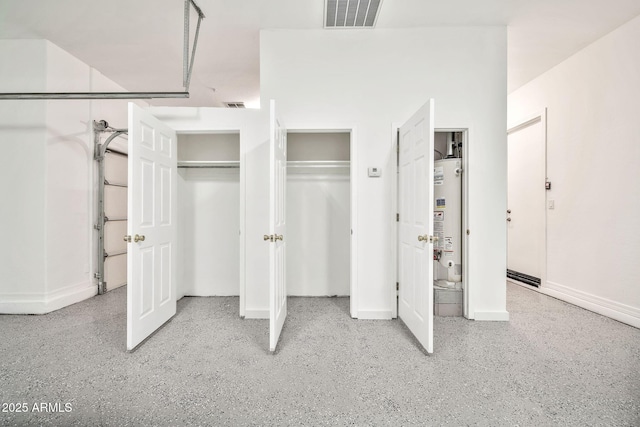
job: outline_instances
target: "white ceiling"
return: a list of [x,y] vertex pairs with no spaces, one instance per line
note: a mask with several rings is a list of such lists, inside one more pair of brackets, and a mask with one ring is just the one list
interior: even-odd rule
[[[0,0],[0,38],[44,38],[53,42],[131,91],[182,91],[183,0]],[[376,28],[400,28],[445,25],[508,25],[508,80],[510,92],[551,68],[587,45],[640,14],[640,0],[383,0]],[[249,106],[257,106],[259,95],[259,30],[265,28],[322,29],[324,0],[195,0],[207,17],[202,24],[192,80],[190,100],[157,100],[156,105],[222,106],[224,101],[244,101]]]

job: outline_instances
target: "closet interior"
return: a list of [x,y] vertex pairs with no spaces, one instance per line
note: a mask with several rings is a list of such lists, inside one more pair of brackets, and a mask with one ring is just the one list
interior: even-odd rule
[[350,140],[350,132],[339,132],[307,133],[289,132],[287,136],[287,173],[286,194],[287,242],[286,276],[288,296],[350,296],[351,229]]
[[178,269],[178,279],[177,299],[186,296],[239,296],[240,270],[240,143],[239,133],[208,133],[206,134],[178,134]]

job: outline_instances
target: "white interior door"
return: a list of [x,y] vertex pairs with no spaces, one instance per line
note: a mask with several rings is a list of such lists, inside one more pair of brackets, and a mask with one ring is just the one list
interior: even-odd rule
[[422,107],[400,128],[399,145],[400,152],[399,163],[399,235],[400,241],[398,258],[399,266],[399,283],[398,314],[427,352],[433,353],[433,233],[433,198],[434,140],[434,103],[432,99]]
[[128,266],[127,277],[127,349],[132,350],[176,313],[176,291],[177,189],[176,133],[150,114],[133,103],[129,103],[128,120],[129,153],[128,162],[128,225],[126,238],[131,238],[127,255]]
[[540,285],[543,269],[545,223],[545,159],[544,122],[539,115],[538,119],[526,122],[522,125],[510,130],[508,134],[508,208],[507,215],[508,257],[507,261],[508,277],[536,286]]
[[286,267],[286,170],[287,166],[286,149],[286,141],[287,133],[282,121],[275,114],[275,102],[271,99],[270,106],[270,212],[269,216],[270,260],[270,351],[275,351],[281,331],[285,321],[287,313]]

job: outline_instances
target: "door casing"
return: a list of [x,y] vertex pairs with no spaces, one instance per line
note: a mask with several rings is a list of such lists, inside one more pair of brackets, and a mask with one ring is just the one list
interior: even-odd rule
[[[469,187],[468,183],[469,153],[469,128],[439,128],[435,127],[433,132],[463,132],[463,149],[462,166],[463,170],[462,185],[462,274],[463,300],[463,316],[468,319],[473,319],[473,300],[470,289],[472,281],[470,277],[468,242],[469,236],[466,231],[469,227]],[[393,122],[391,132],[391,146],[392,152],[396,153],[395,160],[390,165],[392,172],[392,199],[390,215],[392,219],[392,234],[394,243],[392,260],[394,265],[391,270],[394,276],[388,280],[391,284],[389,296],[393,319],[398,317],[398,310],[397,291],[394,285],[398,282],[399,272],[398,256],[399,234],[398,228],[399,224],[396,220],[396,215],[398,211],[398,199],[399,195],[398,182],[398,133],[401,123]]]
[[358,246],[357,240],[358,232],[358,211],[357,196],[358,192],[357,177],[358,164],[357,159],[357,126],[353,125],[339,125],[324,124],[316,126],[295,125],[293,126],[287,126],[287,133],[350,133],[350,221],[351,225],[350,254],[350,314],[352,318],[358,318],[358,314],[359,310],[358,305]]
[[[533,125],[540,123],[542,135],[542,165],[540,165],[545,180],[548,181],[547,170],[547,110],[545,107],[543,110],[529,116],[523,118],[517,121],[507,129],[507,135],[509,135]],[[540,288],[524,284],[513,279],[506,279],[510,282],[527,288],[539,291],[546,286],[547,270],[547,203],[548,203],[546,191],[545,190],[544,203],[540,208],[539,214],[541,216],[543,232],[541,236],[540,259],[539,258],[540,272]]]

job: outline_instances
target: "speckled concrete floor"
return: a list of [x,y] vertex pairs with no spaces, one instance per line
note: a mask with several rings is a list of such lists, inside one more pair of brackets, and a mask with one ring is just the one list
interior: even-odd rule
[[[424,355],[400,321],[359,321],[348,318],[348,298],[289,298],[289,314],[277,355],[268,354],[268,321],[242,320],[236,317],[238,298],[185,298],[179,302],[176,317],[133,353],[125,353],[125,289],[120,289],[44,316],[0,316],[0,401],[4,403],[27,403],[29,413],[0,413],[0,425],[184,426],[191,425],[520,425],[524,426],[563,425],[640,426],[640,330],[514,285],[508,285],[508,309],[512,315],[509,323],[472,322],[459,318],[435,318],[435,354]],[[72,412],[32,412],[34,403],[71,404]]]

